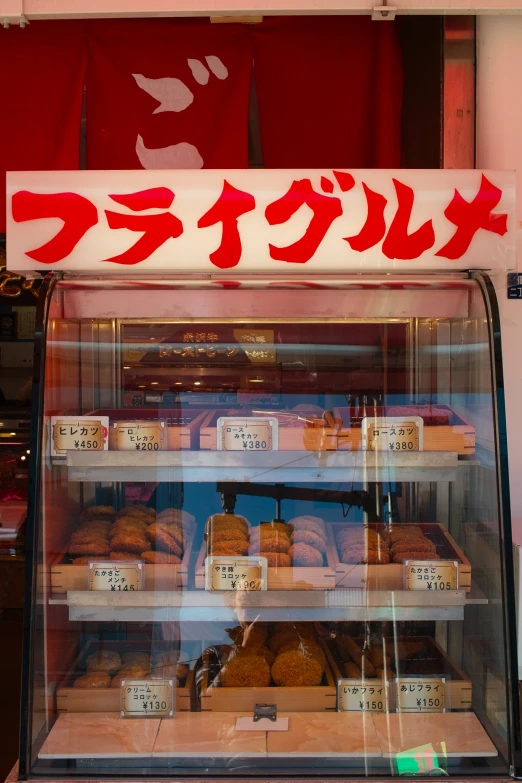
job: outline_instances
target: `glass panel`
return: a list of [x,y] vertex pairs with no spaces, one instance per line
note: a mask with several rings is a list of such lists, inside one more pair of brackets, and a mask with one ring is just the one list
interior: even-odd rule
[[45,349],[43,435],[38,514],[38,561],[32,677],[31,772],[40,775],[245,775],[275,776],[506,775],[510,741],[499,498],[489,334],[482,294],[474,282],[458,278],[406,280],[359,277],[309,291],[259,284],[234,290],[188,289],[163,281],[60,281],[55,288]]

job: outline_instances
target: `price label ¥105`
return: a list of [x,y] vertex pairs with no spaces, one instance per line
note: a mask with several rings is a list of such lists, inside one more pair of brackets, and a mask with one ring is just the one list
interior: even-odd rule
[[406,590],[423,591],[427,591],[435,593],[440,593],[458,589],[458,569],[459,563],[456,561],[447,561],[437,560],[433,561],[425,560],[405,560],[404,565],[404,581]]
[[338,711],[343,712],[367,712],[384,713],[389,711],[388,688],[388,682],[384,680],[378,679],[358,680],[360,679],[339,679],[337,683],[338,707]]
[[384,451],[396,453],[415,452],[423,450],[423,433],[424,423],[421,417],[413,416],[407,419],[399,417],[365,417],[362,421],[362,447],[364,451]]
[[120,451],[158,451],[164,449],[165,437],[165,428],[163,422],[123,422],[114,424],[116,449]]
[[253,556],[245,557],[207,556],[205,563],[205,590],[210,591],[258,591],[267,590],[267,560],[263,557]]
[[135,592],[141,590],[143,569],[143,563],[137,560],[135,561],[127,561],[118,563],[118,561],[93,561],[89,562],[89,589],[97,591],[126,592]]
[[121,680],[121,718],[172,717],[174,713],[174,697],[173,680],[138,679]]
[[243,418],[235,417],[220,417],[217,422],[217,449],[225,451],[238,451],[255,453],[263,451],[271,451],[278,450],[278,420],[274,417],[253,418],[247,417]]
[[440,713],[445,711],[445,677],[439,677],[407,678],[405,677],[396,678],[396,706],[397,712],[430,713]]

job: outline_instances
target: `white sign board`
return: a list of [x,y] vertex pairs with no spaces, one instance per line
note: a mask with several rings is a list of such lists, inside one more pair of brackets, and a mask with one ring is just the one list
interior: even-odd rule
[[515,269],[515,181],[514,172],[441,170],[257,170],[242,170],[8,172],[7,177],[7,266],[8,270],[51,269],[104,274],[147,272],[224,273],[234,270],[239,273],[324,274],[364,271],[433,271],[475,268],[504,270]]

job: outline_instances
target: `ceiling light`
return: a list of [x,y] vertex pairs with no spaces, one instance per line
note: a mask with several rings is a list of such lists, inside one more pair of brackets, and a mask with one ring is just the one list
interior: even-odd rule
[[24,455],[22,455],[20,459],[23,461],[27,460],[26,459],[26,456]]
[[176,381],[174,385],[182,385],[182,382],[180,381]]
[[151,385],[157,385],[160,383],[158,382],[151,382]]
[[124,370],[128,370],[132,368],[129,366],[124,366],[123,368]]
[[9,435],[12,436],[16,436],[17,433],[15,432],[10,432]]
[[140,385],[139,384],[138,388],[142,389],[147,387],[144,385]]
[[201,382],[197,381],[195,383],[194,381],[194,386],[200,386],[201,384]]
[[28,448],[26,451],[26,454],[30,455],[28,454],[30,454],[30,450]]

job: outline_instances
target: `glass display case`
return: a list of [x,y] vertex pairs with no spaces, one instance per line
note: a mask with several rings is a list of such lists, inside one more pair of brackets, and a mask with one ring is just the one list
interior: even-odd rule
[[32,584],[27,606],[31,621],[25,652],[21,777],[122,776],[228,777],[241,776],[387,777],[398,774],[503,777],[520,772],[512,564],[498,316],[493,289],[486,276],[472,273],[443,276],[356,276],[304,285],[260,278],[241,279],[233,286],[210,280],[194,286],[180,280],[48,276],[40,301],[34,417],[33,476],[28,547],[32,555]]

